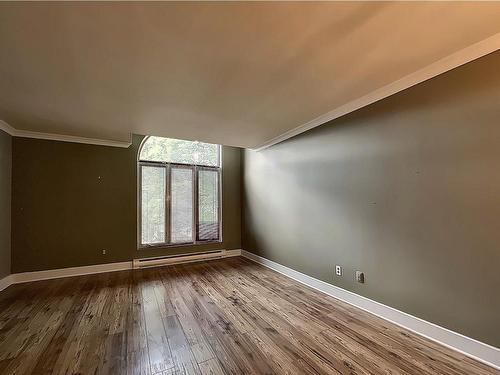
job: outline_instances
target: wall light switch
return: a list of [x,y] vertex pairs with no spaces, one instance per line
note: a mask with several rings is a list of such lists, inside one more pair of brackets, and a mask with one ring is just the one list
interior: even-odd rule
[[338,276],[342,276],[343,272],[343,270],[342,266],[338,265],[336,265],[335,268],[335,274]]

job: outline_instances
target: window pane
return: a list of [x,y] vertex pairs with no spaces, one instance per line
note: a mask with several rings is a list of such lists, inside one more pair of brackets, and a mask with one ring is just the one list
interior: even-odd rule
[[142,166],[142,206],[141,210],[142,218],[141,217],[142,228],[141,243],[146,244],[165,243],[165,168],[161,167],[146,166]]
[[198,177],[198,195],[199,199],[198,216],[198,240],[215,240],[219,238],[219,224],[218,220],[219,212],[218,173],[217,171],[207,170],[200,170]]
[[193,242],[193,173],[192,169],[182,168],[176,168],[174,166],[171,170],[171,243],[178,243]]
[[172,163],[193,164],[211,166],[219,166],[219,151],[220,145],[206,143],[151,136],[145,142],[141,149],[140,160],[147,161],[158,161]]

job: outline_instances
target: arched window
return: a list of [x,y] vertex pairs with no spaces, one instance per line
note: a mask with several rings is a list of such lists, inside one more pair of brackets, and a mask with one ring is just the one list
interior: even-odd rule
[[202,243],[222,240],[221,233],[221,149],[221,145],[150,136],[143,141],[139,151],[139,211],[140,215],[139,226],[139,246],[144,247]]

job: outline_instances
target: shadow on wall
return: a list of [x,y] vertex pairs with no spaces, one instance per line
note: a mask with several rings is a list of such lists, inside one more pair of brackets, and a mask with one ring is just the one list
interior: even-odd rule
[[[495,53],[339,119],[260,152],[245,151],[243,193],[244,217],[243,248],[312,276],[493,345],[500,346],[500,334],[491,329],[500,314],[500,300],[490,298],[495,294],[494,285],[500,285],[499,227],[500,207],[498,203],[500,150],[500,129],[497,124],[500,105],[500,76],[497,71],[500,60],[500,53]],[[368,282],[362,285],[354,281],[354,270],[365,271]],[[346,271],[344,277],[333,277],[334,264],[343,264]]]

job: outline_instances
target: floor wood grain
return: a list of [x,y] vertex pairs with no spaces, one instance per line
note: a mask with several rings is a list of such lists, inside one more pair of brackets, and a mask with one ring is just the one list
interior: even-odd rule
[[399,374],[500,375],[500,372],[315,290],[309,288],[273,271],[242,258],[229,258],[224,260],[131,271],[116,272],[15,285],[0,293],[0,374],[202,374]]

